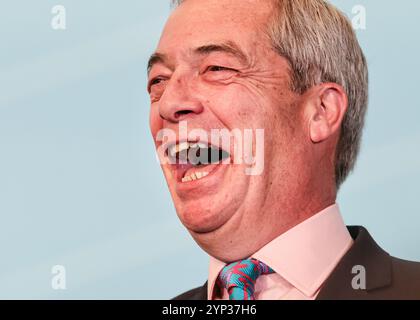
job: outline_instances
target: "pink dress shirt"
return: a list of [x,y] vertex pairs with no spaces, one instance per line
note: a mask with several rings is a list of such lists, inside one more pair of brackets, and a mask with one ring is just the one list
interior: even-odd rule
[[[260,300],[311,300],[315,299],[322,285],[351,246],[353,241],[342,219],[338,205],[334,204],[311,217],[281,235],[263,247],[250,257],[257,259],[274,269],[275,273],[261,276],[257,279],[255,287],[255,299]],[[220,297],[213,297],[214,286],[219,273],[226,264],[210,256],[208,284],[208,299],[220,300]],[[227,290],[224,288],[222,300],[228,300],[229,296]]]

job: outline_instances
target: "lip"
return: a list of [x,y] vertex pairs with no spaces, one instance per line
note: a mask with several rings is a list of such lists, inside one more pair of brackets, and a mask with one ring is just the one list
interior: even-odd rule
[[[186,142],[191,143],[203,143],[212,147],[217,148],[226,152],[229,154],[229,158],[220,161],[220,163],[215,164],[211,164],[208,166],[215,166],[211,170],[207,170],[210,174],[200,179],[184,182],[182,182],[183,176],[188,169],[193,167],[187,164],[171,163],[167,164],[172,183],[175,190],[178,195],[187,198],[199,196],[207,192],[214,192],[215,189],[220,188],[228,167],[231,167],[233,159],[233,153],[234,149],[232,143],[230,143],[230,150],[228,151],[220,146],[210,143],[211,141],[200,139],[185,139],[180,138],[176,139],[167,140],[160,146],[164,157],[168,158],[169,148],[174,145]],[[199,193],[190,193],[193,191],[199,191]],[[206,170],[204,166],[202,171]]]
[[173,173],[172,177],[173,177],[176,184],[176,189],[178,193],[181,193],[189,191],[192,189],[203,187],[210,187],[218,183],[218,179],[222,179],[224,175],[224,171],[230,167],[230,164],[225,164],[222,162],[215,165],[215,167],[210,171],[208,175],[203,178],[187,182],[183,182],[176,177],[176,172],[171,172]]
[[[200,141],[201,140],[185,139],[176,139],[178,140],[174,140],[168,141],[162,145],[164,152],[164,153],[167,158],[169,151],[169,149],[173,146],[177,144],[186,143],[184,142],[193,143],[199,143]],[[207,145],[207,141],[202,143],[206,143]]]
[[184,142],[193,143],[202,143],[215,148],[222,150],[226,152],[230,155],[232,154],[232,150],[227,150],[223,148],[222,147],[222,146],[215,145],[211,143],[209,141],[197,139],[178,139],[176,140],[172,140],[168,141],[162,145],[162,147],[164,151],[164,154],[167,158],[170,147],[171,147],[177,144],[186,143]]
[[[177,183],[182,184],[197,182],[204,180],[212,175],[214,171],[218,170],[220,166],[226,166],[231,164],[230,159],[229,157],[228,159],[222,160],[218,163],[215,163],[204,166],[196,167],[190,164],[173,164],[169,165],[172,177],[176,180]],[[187,171],[192,168],[200,169],[203,169],[199,171],[204,171],[208,172],[208,175],[202,178],[190,181],[185,182],[181,182],[184,177]],[[225,161],[229,160],[229,162],[228,163]]]
[[[229,154],[229,158],[223,159],[218,163],[214,164],[210,164],[202,167],[203,171],[207,171],[209,173],[206,177],[199,179],[187,182],[182,182],[182,178],[184,177],[186,171],[194,167],[193,165],[184,163],[178,163],[178,160],[174,163],[169,162],[170,172],[171,170],[172,177],[174,177],[177,183],[182,184],[186,184],[196,182],[200,182],[201,180],[205,180],[212,175],[213,171],[216,171],[219,167],[223,165],[225,166],[232,163],[232,150],[227,151],[223,148],[202,140],[182,139],[168,141],[162,145],[165,158],[172,160],[169,157],[169,150],[172,146],[186,142],[191,143],[202,143],[208,145],[211,149],[211,147],[216,148],[225,152]],[[204,169],[209,167],[213,167],[208,170]],[[230,161],[227,163],[226,161]]]

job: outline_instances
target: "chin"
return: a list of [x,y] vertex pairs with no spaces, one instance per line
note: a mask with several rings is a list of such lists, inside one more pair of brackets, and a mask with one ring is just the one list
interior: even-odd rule
[[202,189],[189,192],[188,197],[184,194],[180,195],[174,187],[171,191],[178,217],[184,226],[192,233],[200,234],[213,233],[221,229],[231,221],[233,217],[240,215],[240,208],[244,201],[243,195],[247,193],[240,188],[236,187],[237,193],[230,192],[233,188],[228,181],[223,181],[225,185],[220,185],[215,189],[211,188],[206,190],[208,192],[203,192]]
[[202,199],[200,200],[194,200],[188,201],[188,203],[181,206],[177,206],[177,213],[179,218],[185,227],[192,233],[202,234],[214,232],[219,229],[225,224],[226,224],[232,214],[228,214],[230,210],[226,210],[226,205],[224,209],[214,205],[217,201],[210,199],[206,200]]
[[[243,222],[245,212],[239,208],[235,208],[235,210],[222,212],[222,216],[220,212],[214,211],[212,215],[209,214],[205,219],[200,219],[196,216],[192,219],[188,221],[184,220],[184,224],[195,241],[201,248],[211,256],[222,261],[232,261],[245,258],[250,254],[253,247],[249,237],[244,238],[243,235],[245,230]],[[184,219],[188,217],[191,218],[190,214],[180,216]]]
[[219,260],[227,263],[240,260],[245,259],[252,255],[256,250],[251,246],[244,246],[238,243],[243,243],[239,239],[235,239],[228,233],[224,234],[217,231],[215,232],[202,234],[190,232],[196,243],[210,256]]

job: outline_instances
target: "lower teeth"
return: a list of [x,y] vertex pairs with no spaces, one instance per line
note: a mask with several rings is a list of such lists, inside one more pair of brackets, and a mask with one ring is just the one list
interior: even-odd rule
[[199,172],[195,173],[191,173],[193,174],[187,176],[183,178],[182,177],[182,182],[188,182],[201,179],[205,177],[210,173],[207,172]]

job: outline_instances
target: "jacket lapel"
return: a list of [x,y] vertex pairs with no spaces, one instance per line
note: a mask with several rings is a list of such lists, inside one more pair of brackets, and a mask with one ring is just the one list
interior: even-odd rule
[[207,282],[208,284],[207,280],[204,285],[198,289],[196,293],[195,293],[193,298],[191,299],[194,300],[207,300]]
[[[331,299],[337,300],[342,299],[367,299],[370,291],[391,285],[392,277],[392,272],[391,257],[378,246],[365,228],[357,226],[347,227],[354,240],[353,245],[341,260],[333,272],[325,282],[318,295],[316,300]],[[365,279],[365,290],[359,286],[364,282],[357,281],[357,277]]]

